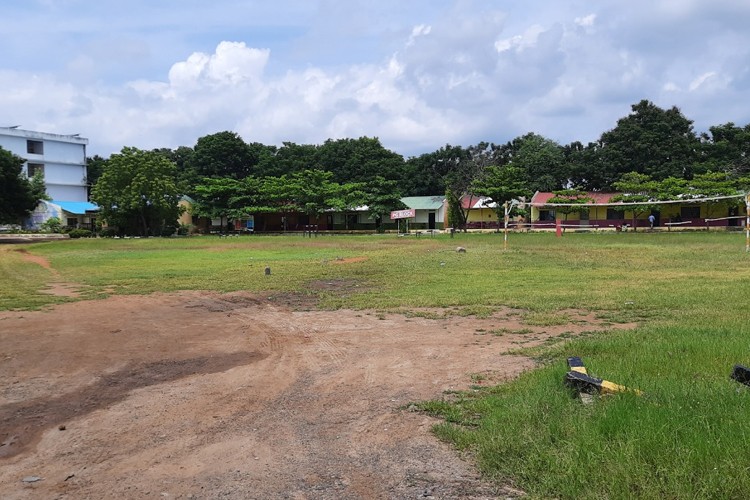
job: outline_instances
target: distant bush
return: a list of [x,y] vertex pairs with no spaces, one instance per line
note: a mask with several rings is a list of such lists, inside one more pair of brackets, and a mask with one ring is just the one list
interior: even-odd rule
[[70,238],[87,238],[92,237],[93,232],[87,229],[73,229],[68,233]]
[[105,227],[107,228],[102,228],[99,232],[99,236],[104,237],[112,238],[116,236],[117,236],[117,231],[115,228],[109,227]]

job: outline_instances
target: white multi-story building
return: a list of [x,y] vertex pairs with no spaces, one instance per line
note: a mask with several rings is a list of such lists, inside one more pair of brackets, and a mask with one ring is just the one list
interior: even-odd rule
[[33,176],[36,172],[41,171],[44,176],[47,194],[54,200],[59,201],[82,202],[88,202],[86,174],[86,147],[89,140],[75,135],[61,135],[24,130],[13,127],[0,127],[0,146],[27,161],[24,166],[26,172],[29,177]]
[[29,178],[39,171],[44,175],[46,191],[52,202],[42,202],[32,216],[30,223],[33,227],[53,216],[59,217],[63,224],[73,226],[85,224],[93,224],[93,214],[98,207],[88,202],[88,195],[86,169],[86,148],[89,140],[76,135],[62,135],[25,130],[14,127],[0,127],[0,146],[25,160],[24,169]]

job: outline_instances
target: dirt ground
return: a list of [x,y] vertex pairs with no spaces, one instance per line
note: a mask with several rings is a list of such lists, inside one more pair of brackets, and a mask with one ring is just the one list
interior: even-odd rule
[[[580,314],[572,324],[544,328],[521,325],[515,312],[501,309],[491,318],[454,317],[435,319],[362,311],[308,311],[292,296],[261,297],[243,293],[184,292],[143,296],[115,296],[104,300],[74,302],[35,312],[0,312],[0,490],[4,499],[213,498],[489,498],[516,496],[519,492],[481,480],[471,462],[434,437],[429,430],[437,421],[408,407],[411,402],[441,397],[445,390],[467,390],[480,379],[485,384],[505,381],[534,366],[531,359],[506,354],[520,345],[534,345],[553,335],[602,328],[594,318]],[[52,289],[71,290],[57,283]]]

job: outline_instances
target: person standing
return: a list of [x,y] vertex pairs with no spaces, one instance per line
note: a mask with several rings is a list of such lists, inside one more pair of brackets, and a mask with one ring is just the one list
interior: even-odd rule
[[648,220],[650,225],[650,229],[653,230],[655,222],[655,216],[652,214],[650,214],[648,218]]

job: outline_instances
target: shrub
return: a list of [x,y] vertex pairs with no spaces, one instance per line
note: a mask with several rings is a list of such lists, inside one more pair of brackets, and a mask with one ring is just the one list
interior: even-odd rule
[[40,228],[43,232],[56,233],[60,233],[63,227],[60,218],[56,217],[52,217],[40,224]]
[[87,229],[73,229],[68,233],[70,238],[88,238],[92,236],[92,231],[91,231]]

